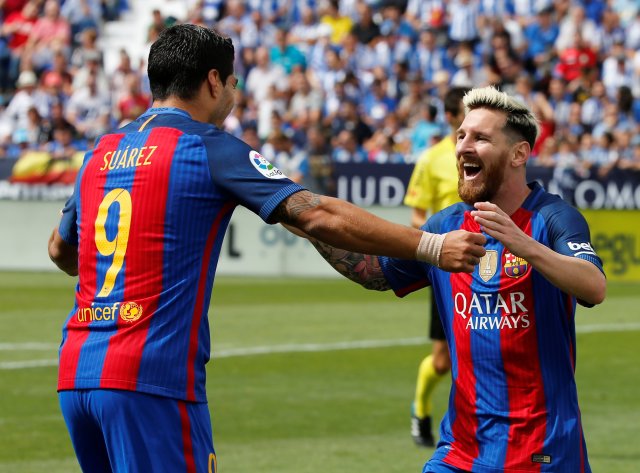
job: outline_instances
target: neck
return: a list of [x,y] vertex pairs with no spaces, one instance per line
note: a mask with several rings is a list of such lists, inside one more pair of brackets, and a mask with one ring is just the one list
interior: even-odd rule
[[203,107],[199,107],[194,104],[194,102],[180,99],[173,96],[163,100],[154,100],[152,106],[155,108],[177,108],[186,111],[194,120],[206,123],[210,122],[206,111]]
[[508,185],[506,181],[500,189],[492,202],[502,209],[509,216],[513,215],[522,205],[532,190],[526,185],[526,181],[524,178],[513,185]]

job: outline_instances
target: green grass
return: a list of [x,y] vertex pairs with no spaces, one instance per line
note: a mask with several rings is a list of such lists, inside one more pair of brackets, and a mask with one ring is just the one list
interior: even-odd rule
[[[417,366],[427,350],[426,294],[418,293],[401,300],[388,293],[372,293],[344,280],[218,278],[215,286],[211,313],[214,359],[209,366],[208,390],[220,470],[225,473],[265,472],[292,473],[320,472],[337,473],[419,472],[431,451],[414,447],[408,435],[408,417]],[[21,472],[75,473],[79,472],[56,400],[56,367],[5,369],[9,362],[55,359],[60,330],[72,298],[74,280],[55,273],[0,273],[0,347],[36,341],[45,345],[26,349],[0,349],[0,473]],[[638,285],[618,284],[610,286],[606,303],[591,310],[580,310],[578,321],[578,357],[577,374],[583,420],[593,472],[610,473],[638,472],[640,449],[637,440],[640,425],[639,360],[640,304]],[[361,340],[387,341],[395,346],[303,352],[299,347]],[[227,356],[231,350],[275,346],[289,348],[290,352],[245,356]],[[445,382],[436,391],[435,405],[440,416],[449,392]],[[424,337],[425,345],[414,341]]]

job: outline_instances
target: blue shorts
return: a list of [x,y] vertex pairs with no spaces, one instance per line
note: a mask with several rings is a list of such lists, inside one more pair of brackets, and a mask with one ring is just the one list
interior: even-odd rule
[[83,472],[98,473],[162,473],[216,473],[216,459],[213,446],[210,416],[207,403],[194,403],[131,391],[96,389],[96,390],[59,391],[59,401],[75,452]]

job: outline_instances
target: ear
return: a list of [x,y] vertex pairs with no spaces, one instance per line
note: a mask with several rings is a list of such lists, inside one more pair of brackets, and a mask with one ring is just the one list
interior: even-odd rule
[[525,166],[527,162],[531,152],[531,148],[528,142],[524,141],[520,141],[514,145],[513,155],[512,160],[512,166],[515,167]]
[[216,99],[220,91],[219,92],[220,77],[218,72],[216,69],[212,69],[208,72],[207,79],[207,86],[210,94],[212,98]]

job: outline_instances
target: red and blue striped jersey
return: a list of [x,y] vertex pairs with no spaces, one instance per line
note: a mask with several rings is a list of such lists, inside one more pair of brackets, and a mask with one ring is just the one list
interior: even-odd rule
[[[488,473],[502,471],[557,472],[590,472],[581,423],[574,372],[576,359],[575,314],[576,300],[553,285],[525,260],[514,255],[497,240],[487,235],[486,253],[472,274],[463,273],[453,274],[423,263],[380,257],[384,274],[399,297],[432,283],[449,345],[452,363],[452,382],[448,410],[442,422],[435,457],[465,471]],[[537,184],[531,184],[532,191],[523,204],[512,216],[513,221],[528,235],[560,254],[586,259],[602,270],[602,262],[591,247],[588,225],[579,212],[556,196],[548,193]],[[472,207],[460,202],[433,216],[423,228],[438,234],[459,229],[482,232],[470,214]]]
[[59,230],[64,241],[77,246],[79,274],[74,306],[64,326],[59,356],[59,390],[101,388],[132,390],[191,401],[205,402],[205,366],[210,356],[210,337],[207,313],[217,264],[225,231],[235,207],[242,204],[266,221],[281,201],[304,188],[295,184],[243,142],[211,125],[195,121],[184,111],[172,108],[153,108],[120,130],[102,137],[86,156],[76,182],[74,193],[65,207]]

